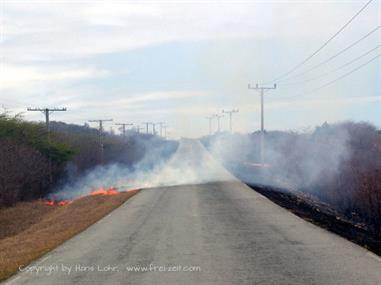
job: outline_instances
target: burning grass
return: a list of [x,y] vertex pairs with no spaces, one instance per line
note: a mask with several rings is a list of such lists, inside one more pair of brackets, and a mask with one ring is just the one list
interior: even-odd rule
[[85,229],[100,219],[119,206],[139,191],[137,190],[125,192],[120,192],[102,189],[106,193],[101,192],[89,195],[66,203],[39,201],[20,203],[11,208],[0,209],[0,280],[3,280],[15,273],[20,265],[25,265],[42,255],[53,249],[62,243]]

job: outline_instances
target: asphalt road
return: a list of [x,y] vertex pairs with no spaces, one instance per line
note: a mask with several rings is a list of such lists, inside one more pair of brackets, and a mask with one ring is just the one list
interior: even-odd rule
[[[34,263],[35,269],[48,270],[50,265],[52,272],[21,272],[9,280],[9,284],[50,284],[241,284],[375,284],[381,284],[381,259],[362,248],[346,240],[309,223],[295,216],[244,185],[232,177],[208,156],[197,141],[183,141],[178,152],[169,164],[185,164],[185,168],[194,167],[192,181],[197,182],[197,174],[202,176],[202,184],[167,186],[143,190],[105,218]],[[209,176],[204,173],[214,167]]]

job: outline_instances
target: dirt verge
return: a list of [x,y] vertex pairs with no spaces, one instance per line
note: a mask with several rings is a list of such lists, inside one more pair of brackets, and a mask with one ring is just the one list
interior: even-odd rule
[[43,201],[37,201],[18,204],[12,208],[0,209],[0,281],[7,278],[16,272],[21,265],[27,265],[32,261],[58,246],[66,240],[81,232],[119,206],[139,191],[135,191],[123,192],[117,195],[102,195],[88,196],[75,200],[71,203],[66,205],[48,205]]

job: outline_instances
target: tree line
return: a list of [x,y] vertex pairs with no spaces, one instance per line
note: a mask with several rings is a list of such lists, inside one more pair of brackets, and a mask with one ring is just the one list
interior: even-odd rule
[[168,155],[175,150],[177,146],[176,142],[166,140],[152,135],[129,132],[126,137],[112,133],[103,133],[104,152],[102,159],[100,155],[99,134],[97,129],[91,128],[86,124],[82,126],[60,122],[50,122],[51,130],[48,137],[45,125],[41,123],[27,122],[20,115],[12,116],[5,114],[0,114],[0,207],[8,206],[20,201],[42,198],[56,189],[57,185],[62,184],[69,179],[77,179],[86,172],[100,165],[115,163],[123,165],[127,168],[131,168],[145,156],[148,148],[158,148],[163,155]]

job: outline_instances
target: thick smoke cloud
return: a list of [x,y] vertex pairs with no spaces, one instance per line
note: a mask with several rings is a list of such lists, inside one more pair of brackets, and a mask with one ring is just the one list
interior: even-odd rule
[[96,189],[103,188],[115,187],[122,191],[132,189],[191,184],[197,184],[215,181],[227,181],[236,179],[232,175],[223,168],[220,163],[215,161],[209,153],[205,149],[199,141],[187,139],[181,139],[177,148],[172,145],[158,145],[149,141],[142,140],[141,143],[146,144],[146,152],[143,158],[137,163],[131,167],[119,164],[114,164],[98,167],[89,172],[83,177],[73,183],[69,183],[60,188],[51,198],[56,199],[71,199],[88,194]]
[[313,133],[269,132],[265,133],[265,165],[263,168],[260,163],[260,133],[248,134],[233,134],[225,133],[216,135],[208,138],[204,138],[203,141],[213,156],[218,160],[235,175],[242,180],[251,184],[260,184],[274,187],[304,189],[320,183],[320,181],[328,180],[335,176],[339,172],[342,162],[348,160],[350,156],[349,145],[349,134],[345,127],[324,125],[316,129]]
[[[64,199],[71,199],[88,194],[93,191],[102,188],[115,187],[122,191],[130,189],[145,187],[148,173],[152,173],[156,169],[161,169],[177,149],[178,143],[174,141],[164,141],[155,137],[150,138],[140,137],[135,137],[133,142],[139,145],[138,151],[143,153],[138,161],[131,165],[116,162],[98,166],[88,171],[83,175],[78,178],[71,176],[69,171],[68,176],[50,196],[50,198],[59,200]],[[137,155],[135,154],[121,153],[120,156]]]
[[307,194],[314,199],[319,199],[329,205],[350,220],[367,226],[370,231],[377,235],[381,235],[381,132],[371,125],[367,123],[344,122],[330,125],[325,124],[308,133],[278,132],[266,132],[265,137],[265,166],[260,165],[260,133],[257,132],[249,135],[231,134],[220,134],[210,137],[203,138],[203,142],[215,158],[241,180],[253,186],[264,186],[273,190]]

